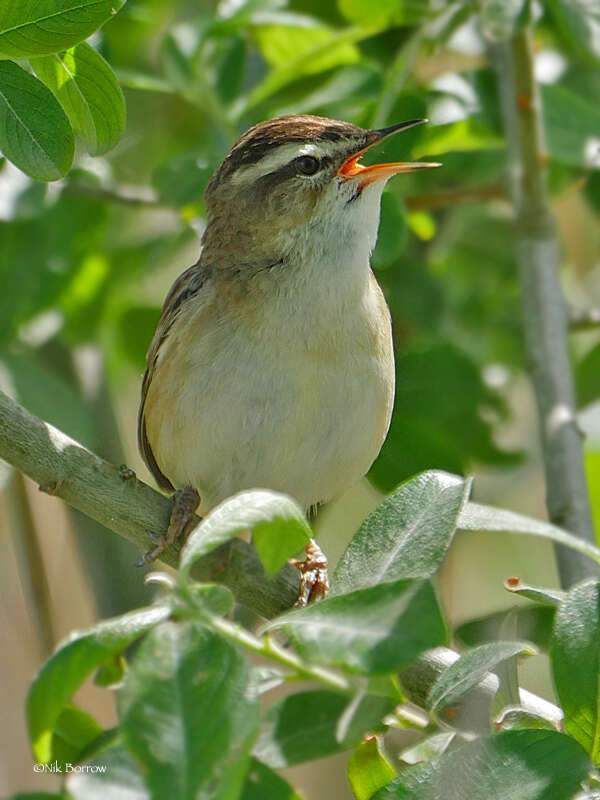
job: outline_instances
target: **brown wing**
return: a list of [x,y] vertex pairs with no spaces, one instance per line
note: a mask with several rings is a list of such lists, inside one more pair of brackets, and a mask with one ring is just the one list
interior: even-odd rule
[[141,454],[146,464],[152,473],[158,485],[165,491],[173,491],[174,487],[158,466],[149,441],[147,437],[144,411],[148,390],[154,374],[157,359],[160,349],[177,317],[183,304],[199,291],[205,282],[209,271],[198,262],[181,274],[175,281],[166,297],[154,336],[151,342],[146,359],[146,368],[143,379],[141,391],[141,401],[138,416],[138,446]]

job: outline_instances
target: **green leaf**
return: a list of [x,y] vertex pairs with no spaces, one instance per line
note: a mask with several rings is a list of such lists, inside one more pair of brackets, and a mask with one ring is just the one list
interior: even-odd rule
[[402,751],[399,756],[400,760],[411,765],[417,764],[424,761],[428,761],[435,757],[440,755],[445,752],[457,734],[453,731],[434,734],[423,739],[416,744]]
[[431,577],[438,569],[452,540],[460,513],[468,497],[471,485],[471,480],[437,471],[428,471],[403,484],[371,513],[356,532],[337,566],[332,580],[333,594],[338,595],[357,589],[407,578]]
[[250,748],[259,722],[257,697],[248,693],[250,668],[245,659],[228,642],[209,630],[193,623],[165,623],[154,629],[144,641],[131,665],[119,698],[119,713],[121,734],[129,750],[143,769],[147,786],[154,797],[208,797],[219,800],[238,796],[248,767]]
[[362,0],[338,0],[337,4],[342,14],[351,22],[363,25],[379,24],[383,27],[416,24],[434,16],[435,12],[429,0],[373,0],[367,4]]
[[269,25],[257,27],[253,30],[253,34],[257,41],[260,50],[267,63],[276,68],[286,67],[290,61],[316,49],[322,50],[325,43],[330,45],[326,56],[324,51],[318,60],[304,62],[302,72],[298,74],[312,74],[343,64],[353,63],[360,60],[360,55],[353,43],[344,41],[338,44],[334,41],[335,33],[325,28],[311,27],[294,27],[282,25]]
[[235,599],[231,590],[224,585],[211,583],[191,583],[188,588],[187,597],[199,608],[209,613],[210,615],[223,616],[229,613],[233,610],[235,603]]
[[[495,666],[494,671],[498,678],[498,687],[493,700],[491,710],[492,717],[504,708],[511,705],[518,705],[520,701],[520,695],[517,653],[513,656],[501,661]],[[508,610],[500,627],[498,639],[502,642],[512,642],[517,641],[518,620],[516,606]]]
[[37,75],[56,96],[66,113],[75,131],[81,138],[90,155],[100,155],[113,148],[123,135],[125,124],[125,101],[115,75],[107,62],[88,43],[84,42],[63,53],[31,59],[31,63]]
[[89,800],[93,798],[102,798],[102,800],[150,800],[150,794],[139,771],[130,754],[120,745],[116,745],[103,751],[95,758],[87,762],[90,768],[85,771],[68,774],[66,783],[69,798],[73,800]]
[[383,717],[393,709],[395,701],[388,697],[359,694],[356,704],[345,696],[326,690],[314,690],[292,694],[275,703],[265,712],[259,735],[252,754],[270,767],[278,769],[331,755],[355,746],[364,735],[380,724]]
[[458,529],[493,532],[506,532],[531,535],[544,537],[582,553],[600,564],[600,549],[552,524],[534,519],[523,515],[481,504],[470,502],[462,509],[458,522]]
[[[271,60],[280,62],[250,94],[245,105],[245,112],[262,102],[288,84],[303,76],[317,73],[328,69],[337,64],[355,62],[359,60],[359,53],[354,49],[354,44],[378,32],[378,28],[374,26],[369,28],[351,28],[333,32],[316,29],[316,34],[312,31],[312,41],[303,33],[303,49],[297,51],[286,45],[282,39],[282,31],[277,29],[272,33],[277,34],[277,41],[266,43],[263,38],[263,45],[269,53]],[[284,51],[288,55],[284,59]]]
[[425,126],[414,150],[414,158],[419,159],[425,156],[442,155],[448,151],[461,152],[485,149],[501,149],[504,145],[503,138],[474,118],[468,118],[460,121],[441,125]]
[[168,617],[171,612],[170,606],[162,605],[136,611],[102,622],[92,628],[82,632],[74,632],[43,665],[31,684],[27,699],[27,717],[30,739],[35,758],[46,764],[52,757],[52,737],[56,723],[70,699],[90,673],[155,625]]
[[246,778],[239,800],[301,800],[301,798],[286,781],[270,768],[252,757]]
[[2,61],[0,65],[0,148],[5,156],[30,177],[46,181],[57,180],[66,174],[72,164],[74,152],[74,136],[67,117],[54,96],[41,81],[11,61]]
[[357,800],[369,800],[377,790],[386,785],[396,776],[396,772],[392,766],[381,751],[378,737],[372,736],[361,742],[350,757],[347,768],[347,776],[351,789]]
[[229,498],[213,509],[191,533],[181,553],[180,568],[180,583],[184,584],[188,577],[190,568],[195,561],[221,544],[242,532],[249,531],[253,533],[257,550],[268,573],[272,575],[292,556],[299,552],[312,536],[312,531],[299,505],[291,498],[283,494],[267,490],[253,490],[239,493]]
[[77,763],[87,748],[102,732],[102,728],[90,714],[73,705],[68,705],[63,709],[55,723],[52,736],[51,751],[51,761],[58,761],[62,766],[68,762]]
[[593,581],[587,581],[572,588],[556,613],[551,650],[551,658],[555,687],[565,715],[564,729],[585,748],[596,764],[600,763],[600,691],[599,687],[600,657],[600,585]]
[[589,488],[592,513],[594,523],[596,531],[600,531],[600,450],[598,445],[595,449],[587,449],[584,454],[584,461],[586,477]]
[[586,167],[596,162],[598,149],[596,144],[600,127],[600,111],[597,106],[571,91],[561,86],[553,84],[541,86],[544,126],[548,149],[553,158],[567,164]]
[[119,653],[113,656],[100,666],[93,678],[94,685],[104,687],[116,687],[121,684],[127,668],[127,663],[123,655]]
[[555,608],[559,606],[566,596],[566,592],[559,590],[535,587],[525,584],[518,578],[510,578],[505,581],[505,588],[510,592],[529,599],[535,602]]
[[369,675],[388,674],[407,665],[423,651],[443,644],[446,639],[445,627],[431,584],[426,581],[406,581],[382,584],[343,595],[331,597],[306,608],[287,612],[269,623],[266,628],[281,628],[289,635],[299,652],[309,660],[323,664],[343,667],[349,670]]
[[37,0],[33,3],[28,0],[12,0],[0,7],[0,57],[19,58],[55,53],[69,48],[85,39],[115,14],[123,5],[126,0]]
[[519,706],[509,706],[504,708],[500,714],[494,720],[494,725],[499,730],[521,730],[530,729],[557,730],[557,724],[546,718],[525,709]]
[[[549,646],[554,616],[554,607],[544,606],[523,606],[515,609],[517,624],[516,634],[518,638],[532,642],[538,646],[545,649]],[[506,614],[504,610],[472,620],[464,623],[454,630],[454,635],[459,642],[471,647],[487,641],[494,641],[500,638],[499,633]]]
[[595,0],[548,0],[545,4],[554,18],[557,31],[570,42],[574,53],[578,54],[583,50],[596,59],[600,58],[600,8]]
[[593,347],[588,351],[577,365],[575,374],[577,391],[578,407],[584,407],[600,398],[600,343]]
[[534,655],[537,651],[529,643],[519,642],[496,642],[481,645],[465,653],[445,670],[432,687],[428,696],[427,705],[430,710],[437,711],[453,704],[461,697],[482,680],[486,673],[492,670],[500,663],[519,654]]
[[510,800],[566,800],[576,793],[590,766],[586,755],[576,742],[566,735],[551,731],[525,730],[521,731],[508,731],[469,742],[428,762],[407,769],[374,796],[373,800],[431,800],[438,797],[448,800],[489,800],[494,797]]

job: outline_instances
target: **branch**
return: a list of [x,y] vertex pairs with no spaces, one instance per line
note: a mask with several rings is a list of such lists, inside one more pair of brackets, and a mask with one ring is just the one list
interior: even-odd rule
[[168,209],[173,211],[174,209],[166,204],[162,203],[154,196],[146,196],[125,194],[121,191],[109,189],[94,185],[87,184],[82,181],[64,181],[64,190],[69,193],[88,196],[107,202],[141,208]]
[[[581,435],[577,425],[574,389],[568,350],[568,320],[559,280],[559,243],[555,223],[548,201],[546,173],[547,154],[544,145],[539,92],[534,78],[531,32],[527,30],[515,35],[511,40],[493,45],[492,50],[501,95],[504,124],[507,136],[510,164],[509,176],[516,217],[516,255],[522,287],[523,319],[526,349],[539,412],[546,481],[546,503],[551,521],[590,542],[595,542],[591,511],[583,463]],[[557,559],[563,585],[568,586],[590,575],[594,569],[589,559],[558,546]]]
[[[42,491],[61,499],[144,550],[149,548],[148,530],[157,532],[166,530],[172,509],[171,501],[134,476],[105,461],[57,429],[31,414],[6,395],[0,392],[0,457],[38,483]],[[298,596],[298,571],[291,566],[283,570],[273,581],[267,578],[253,547],[237,539],[216,550],[200,562],[198,575],[202,580],[223,582],[230,587],[240,602],[246,603],[265,616],[271,617],[290,607]],[[163,554],[161,561],[172,566],[177,566],[177,553],[172,549]]]
[[[0,392],[0,457],[36,481],[42,490],[63,500],[143,549],[149,547],[146,530],[161,531],[166,529],[171,513],[171,501],[126,471],[105,461],[57,429],[31,414],[4,393]],[[271,581],[267,577],[253,547],[240,539],[234,539],[199,561],[193,575],[200,580],[222,582],[233,591],[237,599],[263,616],[270,618],[291,607],[298,596],[299,582],[298,570],[288,565]],[[458,654],[446,648],[439,648],[430,653],[422,655],[415,664],[403,672],[401,677],[408,696],[422,707],[432,685],[446,667],[458,658]],[[492,675],[466,696],[470,708],[473,699],[484,699],[483,710],[478,711],[478,720],[487,714],[497,687]],[[522,693],[523,704],[529,709],[553,721],[560,720],[562,713],[558,708],[533,695]],[[169,549],[160,560],[175,567],[177,563],[177,553]],[[469,718],[470,730],[479,721]],[[487,729],[489,716],[485,716],[483,726]]]
[[439,191],[423,194],[410,195],[405,198],[405,203],[408,210],[413,211],[426,209],[431,210],[453,207],[459,204],[485,202],[498,199],[506,199],[506,192],[498,185],[486,185],[472,188],[462,188],[446,191]]

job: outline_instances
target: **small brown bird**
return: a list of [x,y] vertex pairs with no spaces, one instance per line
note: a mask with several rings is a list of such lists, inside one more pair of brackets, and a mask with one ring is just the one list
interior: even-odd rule
[[[138,432],[141,453],[162,489],[191,487],[199,493],[201,514],[239,490],[258,487],[287,492],[308,510],[338,495],[366,474],[382,446],[390,422],[394,393],[394,361],[389,310],[368,262],[376,242],[382,191],[387,180],[395,174],[438,165],[427,163],[397,163],[362,166],[358,159],[368,148],[390,135],[427,120],[413,120],[370,132],[349,123],[308,115],[288,115],[252,126],[235,144],[209,182],[205,195],[207,220],[199,260],[176,280],[168,295],[149,351],[143,383]],[[171,537],[161,536],[145,560],[158,556]]]

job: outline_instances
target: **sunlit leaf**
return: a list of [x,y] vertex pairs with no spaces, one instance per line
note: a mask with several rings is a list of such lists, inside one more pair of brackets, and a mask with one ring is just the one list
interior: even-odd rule
[[435,15],[436,9],[429,0],[374,0],[368,4],[360,0],[338,0],[338,6],[343,15],[351,22],[366,25],[373,24],[390,25],[407,25],[421,22]]
[[[285,613],[268,624],[265,629],[280,628],[289,636],[300,653],[309,660],[328,665],[343,667],[351,671],[369,675],[388,674],[404,667],[423,651],[444,643],[446,639],[445,626],[431,585],[428,581],[406,580],[372,586],[349,594],[334,596],[304,608]],[[417,618],[420,624],[413,624]]]
[[587,581],[572,588],[556,613],[551,651],[551,657],[555,686],[565,715],[564,724],[565,730],[587,750],[596,764],[600,763],[600,690],[598,678],[600,670],[600,585],[594,581]]
[[35,757],[44,764],[52,758],[52,738],[56,722],[74,694],[88,676],[98,667],[172,613],[170,607],[163,605],[132,612],[100,623],[84,632],[74,632],[54,653],[42,667],[31,684],[27,699],[27,716],[30,740]]
[[423,132],[414,150],[414,158],[419,159],[425,156],[437,155],[441,156],[448,151],[469,151],[481,149],[498,149],[504,146],[504,139],[477,120],[472,118],[468,118],[457,122],[440,125],[429,125],[424,127]]
[[349,759],[347,769],[347,778],[353,793],[357,800],[370,800],[377,790],[386,785],[396,776],[396,771],[381,751],[379,739],[374,736],[367,738],[359,744]]
[[89,744],[97,738],[102,732],[102,728],[94,718],[88,713],[74,705],[68,705],[63,709],[55,723],[52,736],[51,751],[51,760],[57,761],[62,765],[68,763],[77,763]]
[[255,545],[267,572],[272,575],[292,556],[298,553],[311,538],[312,532],[301,509],[293,499],[283,494],[267,490],[253,490],[237,494],[215,507],[191,533],[181,553],[180,568],[180,581],[185,582],[194,561],[243,531],[251,531],[255,539]]
[[[246,110],[250,109],[290,83],[305,75],[315,74],[338,64],[359,61],[358,53],[353,49],[354,44],[376,33],[378,29],[374,28],[352,28],[332,33],[325,31],[318,33],[309,44],[306,33],[299,34],[303,37],[304,48],[297,52],[292,52],[293,48],[285,49],[288,43],[286,39],[265,45],[269,50],[273,59],[277,58],[280,62],[250,94],[245,105]],[[284,62],[284,51],[289,55]],[[278,37],[282,34],[276,30]]]
[[116,78],[109,64],[88,43],[84,42],[59,55],[55,54],[30,60],[37,75],[51,90],[61,103],[76,133],[80,136],[91,155],[100,155],[111,149],[121,138],[125,125],[125,102]]
[[442,709],[454,703],[461,697],[480,682],[487,672],[491,671],[500,663],[519,654],[533,655],[536,651],[529,643],[501,641],[482,645],[466,652],[445,670],[431,688],[428,698],[428,708],[433,711]]
[[435,757],[440,755],[446,751],[457,734],[453,731],[446,731],[428,736],[401,752],[399,758],[404,762],[411,765],[420,763],[424,761],[428,761]]
[[0,6],[0,57],[19,58],[55,53],[69,48],[85,39],[115,14],[123,5],[126,0],[37,0],[33,3],[28,0],[13,0]]
[[430,800],[436,796],[448,800],[489,800],[494,797],[513,798],[520,800],[547,800],[573,797],[589,768],[589,762],[584,751],[572,738],[558,732],[533,730],[516,730],[474,740],[436,758],[405,770],[386,787],[377,792],[372,800]]
[[70,169],[74,154],[74,136],[67,117],[55,97],[41,81],[11,61],[0,61],[0,148],[6,157],[29,176],[38,180],[50,181],[59,179]]
[[547,718],[525,709],[520,706],[509,706],[504,708],[500,714],[494,720],[494,725],[499,730],[517,730],[530,729],[557,730],[557,724]]
[[509,532],[544,537],[577,551],[600,563],[600,549],[585,540],[575,536],[550,523],[538,520],[513,512],[476,503],[469,502],[461,512],[458,524],[459,529],[495,532]]
[[362,588],[406,578],[418,578],[431,577],[438,569],[452,540],[460,511],[468,497],[472,481],[441,472],[429,471],[403,484],[371,513],[356,532],[336,568],[332,583],[332,593],[339,595]]

